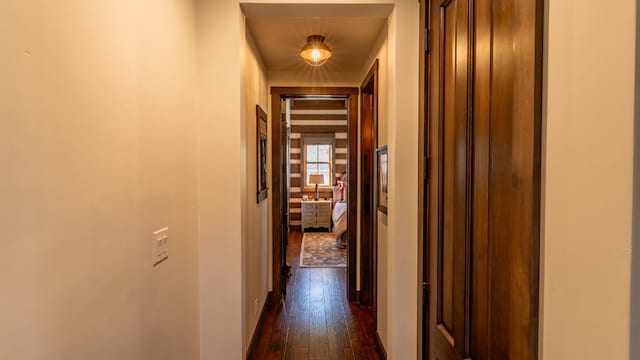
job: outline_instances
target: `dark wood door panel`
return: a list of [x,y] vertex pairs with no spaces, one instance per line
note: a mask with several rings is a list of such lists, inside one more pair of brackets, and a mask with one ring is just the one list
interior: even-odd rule
[[515,359],[532,360],[537,358],[540,212],[540,158],[543,0],[524,0],[516,2],[484,0],[430,0],[429,34],[430,44],[426,116],[427,152],[431,158],[429,173],[434,174],[428,184],[426,202],[428,249],[424,262],[428,264],[431,289],[428,326],[430,359]]
[[441,348],[443,359],[464,359],[468,351],[466,330],[468,287],[469,283],[467,261],[469,242],[469,214],[468,210],[470,173],[469,168],[469,138],[470,134],[469,97],[469,89],[468,85],[470,64],[469,53],[469,0],[452,0],[444,3],[440,8],[440,26],[442,38],[440,42],[441,70],[441,78],[440,97],[442,105],[440,116],[441,135],[439,139],[441,156],[438,162],[441,168],[440,212],[438,225],[440,229],[438,246],[439,252],[437,267],[438,312],[436,337],[437,345],[451,348],[449,351]]
[[485,110],[489,108],[491,97],[491,76],[492,66],[491,62],[492,30],[491,26],[492,14],[492,1],[474,0],[474,22],[475,26],[474,37],[474,87],[473,91],[474,109],[474,173],[472,211],[473,212],[472,245],[473,252],[472,282],[473,295],[471,299],[471,318],[470,339],[471,353],[475,359],[491,359],[489,351],[490,330],[489,326],[491,315],[489,305],[490,288],[487,284],[490,272],[489,251],[489,208],[490,134],[491,113]]
[[492,335],[490,341],[491,356],[531,360],[537,358],[537,317],[538,307],[540,176],[541,63],[540,59],[542,6],[541,1],[528,0],[516,3],[506,2],[492,5],[492,16],[493,40],[491,45],[493,69],[491,73],[490,113],[491,121],[489,129],[491,169],[489,173],[489,232],[490,236],[489,253],[492,268],[501,270],[491,272],[489,278],[491,297],[489,312],[495,316],[489,319]]
[[447,330],[441,327],[438,327],[433,346],[434,350],[433,354],[435,358],[439,360],[456,359],[462,359],[455,349],[453,342],[453,338],[448,337],[446,334]]
[[457,100],[456,89],[455,22],[456,18],[455,5],[458,1],[453,1],[446,7],[442,8],[443,32],[442,48],[443,64],[443,83],[441,91],[444,104],[441,121],[443,130],[442,139],[442,169],[443,175],[442,208],[441,212],[442,224],[442,233],[439,244],[440,254],[438,269],[441,274],[438,283],[438,289],[441,295],[439,299],[439,323],[445,326],[450,332],[454,333],[453,310],[453,302],[454,282],[453,278],[454,266],[454,240],[459,237],[459,213],[456,209],[460,209],[459,196],[456,192],[456,185],[460,177],[456,170],[456,152],[457,140],[455,112]]

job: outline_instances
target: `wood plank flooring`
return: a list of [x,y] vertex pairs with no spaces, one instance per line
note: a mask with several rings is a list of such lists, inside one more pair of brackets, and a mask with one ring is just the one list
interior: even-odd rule
[[302,232],[291,232],[287,254],[288,263],[292,266],[287,286],[287,299],[274,307],[265,316],[259,334],[255,352],[251,359],[298,359],[321,360],[352,359],[375,360],[379,359],[374,342],[375,333],[371,309],[362,307],[356,304],[350,304],[346,299],[346,268],[299,268],[299,260]]

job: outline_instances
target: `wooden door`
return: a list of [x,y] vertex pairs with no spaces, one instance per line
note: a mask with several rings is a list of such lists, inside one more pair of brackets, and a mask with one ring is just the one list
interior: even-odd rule
[[360,176],[361,182],[360,195],[360,205],[361,209],[360,224],[361,231],[360,240],[360,302],[362,306],[375,306],[376,302],[377,262],[377,211],[375,201],[377,172],[375,168],[376,164],[377,130],[378,84],[378,72],[379,62],[377,58],[361,85],[360,149]]
[[289,198],[287,180],[288,182],[289,154],[288,146],[289,144],[289,135],[288,126],[286,120],[286,100],[281,98],[281,105],[282,113],[280,117],[280,137],[281,141],[280,148],[280,158],[283,159],[283,165],[281,169],[280,182],[279,186],[280,188],[280,208],[282,209],[281,220],[281,240],[282,248],[281,267],[280,280],[282,297],[286,297],[286,283],[290,268],[287,263],[287,252],[289,232],[289,217],[288,206]]
[[428,266],[429,299],[427,352],[430,359],[503,359],[532,360],[537,358],[539,257],[540,167],[542,28],[542,0],[501,1],[493,0],[430,0],[428,36],[430,43],[426,131],[430,174],[426,198],[428,258],[423,260]]
[[470,254],[470,217],[471,155],[472,143],[470,100],[471,41],[470,34],[470,0],[451,0],[442,3],[438,10],[440,34],[439,44],[440,50],[440,79],[439,89],[441,109],[438,118],[439,139],[438,144],[438,178],[441,185],[437,196],[438,232],[436,241],[437,251],[436,270],[432,272],[434,277],[436,310],[434,316],[433,352],[436,358],[450,360],[467,358],[469,354],[469,314],[470,270],[467,259]]

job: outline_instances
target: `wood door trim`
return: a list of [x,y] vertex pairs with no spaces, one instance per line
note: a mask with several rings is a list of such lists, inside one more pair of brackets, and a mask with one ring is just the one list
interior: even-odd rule
[[348,257],[347,278],[348,282],[347,287],[348,297],[349,301],[356,301],[357,275],[357,190],[358,176],[357,172],[358,164],[357,150],[358,128],[358,105],[359,89],[355,88],[351,88],[349,95],[348,126],[348,164],[347,168],[348,176],[348,186],[349,188],[347,196],[348,217],[355,221],[348,221],[347,227],[348,239]]
[[282,162],[280,155],[282,143],[281,134],[281,97],[272,91],[272,97],[271,116],[269,120],[271,123],[271,146],[272,152],[271,157],[272,161],[271,174],[271,181],[272,233],[272,295],[271,300],[273,304],[278,304],[282,299],[282,287],[281,283],[282,275],[281,260],[283,256],[282,251],[282,216],[284,211],[281,207],[281,193],[280,189]]
[[[281,282],[282,272],[280,265],[283,257],[282,246],[281,217],[283,213],[281,206],[281,199],[282,195],[279,188],[281,169],[283,165],[283,160],[280,155],[280,147],[282,143],[280,136],[280,121],[274,121],[280,118],[281,110],[281,98],[310,95],[329,96],[345,96],[348,100],[348,160],[347,171],[349,175],[348,188],[348,218],[357,219],[357,191],[352,189],[357,189],[357,130],[359,88],[355,87],[271,87],[272,104],[271,113],[271,147],[272,151],[271,158],[271,184],[272,194],[271,198],[272,222],[272,300],[274,304],[281,301],[282,286]],[[347,226],[348,241],[347,292],[348,301],[357,301],[356,289],[357,285],[357,225],[356,221],[348,221]]]
[[[360,137],[360,169],[361,186],[360,191],[363,196],[360,197],[361,212],[360,223],[361,227],[360,274],[361,303],[366,306],[372,306],[374,310],[374,324],[377,324],[376,308],[377,302],[377,223],[376,194],[375,187],[377,176],[375,156],[377,147],[378,123],[378,82],[379,60],[375,59],[369,71],[362,82],[360,89],[361,96]],[[372,97],[372,106],[370,110],[365,103],[365,93]],[[370,199],[368,209],[365,209],[365,193],[374,194]],[[368,158],[368,164],[364,163]]]
[[359,89],[356,87],[271,87],[271,95],[277,94],[281,96],[289,97],[310,95],[349,96],[355,95],[355,96],[359,95]]
[[418,302],[418,359],[428,359],[429,353],[429,336],[428,326],[429,312],[427,295],[429,291],[428,250],[428,185],[429,160],[428,141],[429,137],[427,120],[429,105],[429,52],[426,44],[431,42],[429,24],[429,11],[430,7],[427,3],[428,0],[420,0],[420,45],[419,49],[422,59],[419,70],[420,77],[419,96],[419,148],[420,154],[418,162],[418,232],[419,236],[418,247]]
[[255,328],[246,354],[246,360],[251,359],[255,357],[255,354],[261,334],[260,333],[267,313],[270,309],[270,304],[272,304],[272,293],[270,290],[267,294]]
[[378,355],[381,360],[385,360],[389,357],[387,357],[386,349],[385,349],[381,339],[378,331],[376,329],[375,334],[374,340],[376,347],[376,348]]
[[[363,88],[367,87],[368,83],[370,83],[372,79],[373,78],[377,80],[377,76],[379,71],[379,60],[380,59],[376,58],[373,63],[367,74],[362,82],[360,86],[360,90],[361,92]],[[375,81],[374,85],[374,89],[377,88],[377,81]]]
[[[475,48],[474,9],[474,0],[468,0],[467,34],[468,38],[467,69],[467,94],[471,95],[467,100],[467,184],[466,199],[467,209],[465,225],[466,226],[465,245],[465,276],[464,291],[466,295],[472,293],[472,284],[471,280],[472,272],[471,264],[472,260],[471,250],[472,248],[473,226],[473,207],[474,203],[473,199],[474,171],[474,142],[475,138],[474,133],[474,63]],[[470,355],[471,349],[471,335],[470,331],[471,319],[471,296],[467,295],[465,299],[463,313],[464,311],[464,343],[462,347],[467,355]]]

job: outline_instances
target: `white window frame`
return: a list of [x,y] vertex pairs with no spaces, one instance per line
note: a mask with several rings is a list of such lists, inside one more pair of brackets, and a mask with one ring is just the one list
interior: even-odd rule
[[[302,149],[301,154],[302,158],[301,165],[302,185],[305,190],[311,190],[315,189],[315,185],[307,184],[307,145],[330,145],[330,156],[328,164],[329,166],[329,174],[328,185],[319,185],[319,188],[330,188],[333,183],[335,160],[335,141],[334,136],[324,134],[314,135],[307,134],[302,136]],[[327,162],[310,162],[313,164],[324,164]]]

